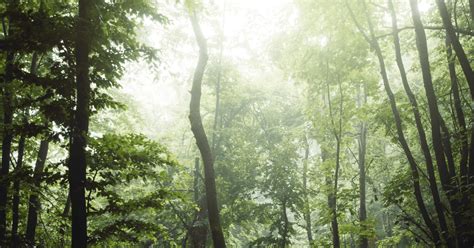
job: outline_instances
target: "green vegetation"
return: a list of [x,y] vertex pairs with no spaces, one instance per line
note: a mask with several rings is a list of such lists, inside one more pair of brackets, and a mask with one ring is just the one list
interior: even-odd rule
[[6,0],[0,2],[0,84],[1,94],[0,247],[361,247],[474,247],[474,74],[473,70],[474,2],[466,0],[404,0],[221,0],[217,1],[105,0]]

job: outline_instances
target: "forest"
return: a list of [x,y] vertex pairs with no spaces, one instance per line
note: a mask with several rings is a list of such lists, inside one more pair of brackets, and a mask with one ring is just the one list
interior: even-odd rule
[[1,148],[0,190],[0,247],[147,247],[196,247],[279,247],[389,248],[430,247],[474,248],[474,0],[0,0],[0,126]]

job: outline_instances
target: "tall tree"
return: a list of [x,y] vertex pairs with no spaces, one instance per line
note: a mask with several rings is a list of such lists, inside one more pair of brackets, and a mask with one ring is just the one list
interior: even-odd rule
[[[450,40],[453,48],[456,54],[464,74],[468,83],[472,99],[474,100],[474,73],[468,58],[462,46],[456,33],[453,25],[451,21],[451,16],[445,3],[444,0],[435,0],[442,19],[444,28],[446,29],[446,33]],[[474,4],[470,1],[470,7]],[[470,153],[474,155],[474,152]],[[416,24],[415,27],[416,30]]]
[[[366,165],[367,143],[367,132],[368,130],[366,121],[362,121],[359,128],[358,147],[358,158],[357,160],[359,168],[359,220],[362,227],[366,226],[367,215],[366,200]],[[365,82],[362,87],[362,92],[358,96],[359,107],[367,104],[367,85]],[[368,238],[363,234],[359,241],[359,248],[368,248]]]
[[428,173],[428,177],[430,188],[438,218],[440,227],[445,240],[449,240],[449,231],[444,212],[444,208],[442,204],[438,189],[433,162],[429,146],[426,138],[426,134],[423,126],[421,116],[416,98],[410,87],[402,57],[400,41],[398,34],[398,27],[396,14],[392,0],[388,0],[388,4],[391,14],[393,40],[397,64],[400,74],[403,86],[410,102],[419,138],[421,149],[425,159],[426,168]]
[[[369,35],[365,32],[360,24],[357,20],[350,6],[346,0],[346,5],[349,9],[350,16],[356,25],[359,31],[363,36],[367,42],[373,48],[374,52],[377,57],[384,88],[388,97],[390,106],[395,122],[398,140],[407,158],[410,167],[414,192],[418,208],[427,227],[428,227],[433,243],[440,245],[440,237],[436,226],[433,222],[430,216],[423,198],[420,182],[420,177],[417,164],[406,139],[403,131],[401,118],[396,104],[396,100],[390,85],[384,58],[379,44],[375,35],[372,23],[366,11],[365,13],[369,29]],[[364,0],[361,0],[362,7],[367,11],[367,7]]]
[[76,108],[73,125],[71,128],[72,136],[72,141],[70,149],[69,179],[72,215],[72,247],[82,248],[87,246],[87,219],[85,194],[86,172],[86,150],[89,122],[89,111],[91,91],[89,76],[89,60],[92,19],[91,14],[93,7],[93,1],[89,0],[79,0],[79,12],[77,20],[76,33],[75,55],[76,63]]
[[[14,194],[12,204],[12,247],[18,247],[20,244],[20,238],[18,234],[18,228],[20,216],[19,215],[20,193],[20,180],[19,175],[16,175],[16,178],[14,182],[14,188],[13,186]],[[23,159],[25,148],[26,137],[26,133],[21,133],[19,141],[18,148],[17,162],[15,171],[20,172],[22,168],[23,163]],[[36,74],[38,63],[38,54],[33,52],[32,59],[30,69],[30,74]],[[23,113],[25,114],[24,121],[23,125],[26,125],[28,121],[27,113]]]
[[200,159],[199,157],[196,157],[194,163],[195,168],[194,169],[194,180],[193,184],[194,198],[194,203],[200,208],[194,213],[194,218],[190,227],[188,231],[192,243],[192,247],[197,248],[201,248],[205,247],[207,239],[208,231],[208,227],[205,223],[207,209],[206,206],[205,196],[200,194],[200,185],[199,179],[201,178]]
[[35,166],[33,178],[34,190],[30,195],[29,199],[27,223],[25,237],[28,244],[35,247],[35,240],[36,230],[38,219],[38,213],[40,210],[40,200],[37,192],[33,192],[35,191],[39,191],[43,172],[47,157],[48,151],[49,142],[47,138],[40,141],[40,144],[38,154]]
[[12,216],[11,245],[13,247],[18,247],[20,242],[20,238],[18,234],[18,229],[20,217],[19,211],[20,203],[20,183],[19,174],[22,169],[26,138],[23,133],[20,137],[18,144],[18,153],[15,171],[15,177],[13,188],[12,212]]
[[[433,145],[437,165],[440,179],[443,188],[449,200],[454,222],[457,241],[459,245],[465,246],[468,238],[460,233],[464,233],[461,226],[462,219],[461,214],[461,208],[459,200],[455,196],[458,190],[453,184],[453,179],[456,174],[454,166],[450,166],[450,157],[452,157],[452,153],[450,149],[450,142],[443,142],[443,136],[449,135],[444,127],[444,121],[439,110],[437,97],[433,85],[426,36],[420,16],[416,0],[410,0],[411,10],[416,36],[416,42],[423,79],[423,83],[428,104]],[[448,239],[447,246],[455,246],[454,240]]]
[[189,118],[191,125],[191,129],[194,135],[198,147],[200,151],[204,166],[205,184],[207,204],[210,227],[214,245],[216,247],[222,248],[226,247],[224,236],[220,222],[214,171],[214,161],[210,146],[203,126],[200,112],[201,92],[202,80],[208,59],[207,47],[207,43],[203,35],[195,11],[190,11],[190,19],[199,49],[199,59],[194,74],[191,92],[190,111]]
[[[336,124],[335,118],[335,114],[333,111],[332,104],[329,87],[329,82],[326,82],[327,86],[327,99],[329,112],[329,116],[331,120],[332,129],[332,133],[334,136],[336,144],[336,150],[335,167],[333,181],[328,198],[328,203],[331,213],[331,227],[333,243],[333,248],[339,248],[340,244],[339,225],[337,215],[337,196],[340,170],[341,156],[342,132],[343,106],[343,95],[342,88],[339,76],[337,76],[338,86],[340,98],[339,101],[339,118]],[[329,65],[328,68],[328,75],[329,73]]]
[[[11,149],[13,137],[13,132],[12,128],[13,120],[13,102],[14,92],[12,87],[14,65],[15,53],[13,50],[8,50],[6,55],[5,68],[3,79],[2,95],[3,105],[3,122],[2,145],[2,158],[0,174],[0,245],[6,245],[6,233],[7,217],[6,213],[7,205],[9,182],[7,179],[9,173],[11,160]],[[18,0],[13,0],[8,2],[7,7],[9,11],[8,22],[8,31],[5,24],[5,20],[3,20],[3,27],[4,37],[11,37],[15,31],[15,13],[18,9],[19,4]]]
[[303,163],[303,198],[304,204],[303,209],[304,219],[306,223],[305,228],[306,226],[306,231],[309,245],[311,246],[312,245],[314,241],[312,232],[312,228],[311,211],[309,201],[309,197],[308,190],[309,192],[308,181],[308,175],[309,153],[310,151],[309,146],[309,142],[307,137],[305,133],[304,139],[303,137],[305,153]]

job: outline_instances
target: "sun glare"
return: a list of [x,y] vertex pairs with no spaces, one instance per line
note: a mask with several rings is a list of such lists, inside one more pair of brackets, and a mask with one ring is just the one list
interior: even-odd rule
[[418,8],[421,14],[422,13],[426,13],[431,9],[432,5],[431,6],[430,2],[423,1],[419,3],[418,4]]

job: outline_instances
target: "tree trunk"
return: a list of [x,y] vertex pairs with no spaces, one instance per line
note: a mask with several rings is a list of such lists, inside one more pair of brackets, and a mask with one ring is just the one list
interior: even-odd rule
[[[361,122],[360,124],[358,144],[358,154],[359,176],[359,191],[360,195],[359,200],[359,220],[363,232],[366,228],[367,211],[366,208],[366,167],[365,163],[366,159],[367,135],[367,123]],[[359,248],[368,248],[368,241],[367,237],[362,235],[359,241]],[[363,90],[363,94],[362,96],[363,100],[363,104],[367,103],[366,85],[364,83]],[[360,107],[362,106],[362,102]]]
[[35,246],[35,239],[36,229],[38,218],[38,212],[40,209],[40,202],[37,191],[40,189],[41,179],[47,157],[49,141],[45,139],[40,142],[40,145],[34,171],[33,180],[34,187],[33,191],[30,195],[29,199],[28,214],[26,230],[25,238],[27,243],[32,246]]
[[[8,85],[12,78],[8,76],[9,67],[10,62],[7,62],[7,67],[5,75],[5,84],[6,86],[3,91],[3,126],[2,149],[2,167],[0,171],[0,177],[1,181],[0,186],[0,244],[5,242],[6,226],[6,213],[8,194],[8,189],[9,181],[6,179],[8,176],[10,168],[11,152],[11,147],[13,138],[13,134],[11,129],[13,116],[13,112],[11,104],[12,96]],[[13,61],[13,53],[9,52],[7,56],[7,60]]]
[[206,246],[207,238],[207,225],[205,224],[206,212],[207,212],[205,198],[200,196],[199,187],[200,189],[199,177],[200,179],[200,165],[199,167],[200,158],[195,158],[195,168],[193,189],[194,191],[194,202],[199,206],[199,210],[195,212],[195,217],[191,226],[188,231],[191,238],[192,246],[194,248],[203,248]]
[[[224,16],[225,12],[224,12],[223,17],[223,22],[221,31],[220,35],[219,46],[218,71],[215,92],[216,97],[215,106],[215,111],[213,127],[212,138],[211,143],[212,151],[214,158],[215,160],[217,156],[216,152],[217,148],[216,142],[218,129],[218,123],[220,111],[220,93],[221,89],[222,69],[222,64],[223,48],[224,36],[223,38],[224,20]],[[225,7],[224,10],[225,11]]]
[[[468,135],[465,118],[463,110],[456,72],[454,59],[451,48],[451,44],[448,36],[446,36],[446,47],[448,66],[449,71],[455,116],[455,123],[459,128],[459,133],[456,138],[456,139],[461,141],[459,149],[460,157],[459,163],[460,171],[460,178],[462,194],[461,215],[472,212],[469,202],[470,195],[469,194],[469,174],[468,167],[469,145]],[[468,226],[472,224],[472,218],[468,217],[466,218],[462,218],[462,221],[468,225],[462,229],[473,230]],[[466,241],[468,246],[469,241]]]
[[456,118],[457,124],[460,130],[458,139],[461,140],[461,145],[460,152],[461,156],[460,161],[460,173],[465,185],[467,185],[468,181],[468,169],[467,165],[468,159],[468,152],[469,148],[467,130],[464,112],[463,111],[461,98],[458,84],[459,84],[456,73],[454,57],[450,40],[448,36],[446,36],[446,47],[448,66],[450,78],[452,95],[453,96],[454,110]]
[[[10,168],[11,154],[11,148],[13,137],[12,125],[13,117],[13,105],[12,107],[13,90],[11,84],[13,77],[14,57],[15,55],[13,51],[8,51],[6,57],[5,66],[3,92],[3,126],[2,149],[2,158],[0,176],[1,183],[0,184],[0,246],[7,245],[6,234],[6,214],[8,195],[8,191],[9,181],[5,179],[8,177]],[[4,33],[5,37],[12,35],[12,28],[15,21],[13,16],[9,16],[9,24],[8,33],[4,25]],[[6,7],[11,11],[17,11],[18,5],[18,0],[14,0]]]
[[280,247],[283,248],[287,247],[288,243],[289,243],[288,239],[289,227],[289,222],[287,212],[287,202],[285,198],[282,203],[282,209],[281,207],[282,213],[283,223],[283,227],[281,235],[281,240]]
[[[474,72],[473,72],[468,58],[456,34],[452,23],[451,18],[444,0],[436,0],[437,5],[443,22],[443,26],[445,27],[447,35],[449,38],[459,61],[464,74],[468,83],[472,99],[474,99]],[[470,3],[470,8],[472,9],[472,3]],[[469,1],[472,2],[472,0]],[[471,16],[472,12],[471,10]]]
[[333,245],[334,248],[339,248],[340,246],[339,228],[338,224],[337,215],[337,186],[339,167],[340,142],[338,141],[337,140],[336,149],[336,166],[334,182],[333,187],[330,194],[329,193],[328,200],[329,206],[331,213],[331,226]]
[[306,135],[304,138],[305,152],[305,154],[303,164],[303,186],[304,208],[304,219],[306,223],[306,229],[308,241],[309,245],[311,246],[314,242],[312,234],[312,229],[311,212],[308,195],[308,187],[307,183],[308,179],[307,180],[308,174],[308,168],[309,150],[309,146],[308,141]]
[[416,126],[418,132],[421,150],[424,155],[430,188],[437,214],[441,231],[445,240],[449,240],[449,229],[445,218],[444,211],[438,189],[433,162],[429,146],[426,138],[426,134],[422,122],[417,101],[409,85],[401,53],[401,48],[398,33],[398,28],[395,11],[392,0],[389,0],[388,3],[392,18],[392,29],[394,44],[397,65],[399,70],[403,86],[410,102]]
[[91,13],[93,1],[89,0],[79,0],[79,13],[76,31],[76,48],[75,52],[76,62],[76,77],[77,103],[74,122],[72,129],[72,141],[70,153],[69,181],[72,212],[72,247],[82,248],[87,246],[87,219],[85,194],[86,172],[86,149],[88,132],[89,120],[90,90],[91,92],[89,77],[89,60],[91,32]]
[[11,237],[12,241],[11,247],[19,247],[20,243],[20,238],[18,235],[19,216],[20,194],[20,181],[18,173],[20,172],[22,168],[25,143],[26,138],[24,134],[22,134],[19,141],[18,148],[18,153],[17,162],[15,170],[16,172],[14,184],[13,189],[12,214],[12,226]]
[[470,13],[471,21],[470,19],[471,27],[473,27],[474,25],[474,1],[470,0],[469,3]]
[[[20,181],[17,177],[14,182],[14,195],[12,205],[12,247],[18,247],[20,244],[20,238],[18,235],[19,213],[20,195]],[[21,134],[18,147],[18,155],[16,169],[17,172],[21,171],[23,160],[24,151],[26,138],[25,134]],[[38,54],[33,52],[32,59],[30,69],[30,74],[36,74],[38,63]],[[25,115],[24,122],[25,126],[27,123],[27,114],[25,110]],[[15,176],[18,177],[18,175]]]
[[[385,90],[388,97],[392,113],[394,118],[397,131],[398,140],[406,156],[410,167],[415,197],[415,199],[419,210],[426,225],[430,231],[432,241],[439,246],[440,244],[440,238],[436,226],[432,221],[424,202],[421,189],[419,173],[417,168],[417,164],[408,145],[403,132],[401,118],[397,108],[395,98],[390,86],[384,60],[382,52],[377,40],[376,40],[372,25],[367,12],[366,15],[369,26],[369,37],[364,31],[357,21],[349,5],[345,5],[349,8],[350,15],[357,27],[364,37],[374,50],[377,57],[380,69],[380,72]],[[362,0],[363,8],[366,9],[365,1]]]
[[201,89],[202,80],[208,58],[206,41],[203,35],[195,13],[194,12],[190,14],[190,18],[199,48],[199,60],[194,75],[192,88],[191,92],[190,111],[189,117],[192,131],[195,137],[197,145],[200,151],[204,164],[206,196],[210,227],[213,240],[215,247],[223,248],[226,247],[225,241],[220,222],[216,188],[213,164],[213,157],[205,131],[202,124],[200,111]]
[[[438,107],[437,98],[433,87],[431,75],[429,58],[426,37],[420,17],[416,0],[410,0],[410,2],[412,13],[412,18],[414,23],[416,36],[416,41],[423,78],[423,82],[428,103],[430,117],[431,119],[431,129],[433,143],[433,147],[440,177],[443,188],[448,197],[452,212],[456,233],[459,234],[462,232],[461,225],[459,202],[454,196],[457,190],[452,186],[453,173],[448,170],[445,158],[445,152],[451,152],[447,150],[446,143],[443,148],[443,139],[441,134],[441,130],[443,123]],[[448,240],[448,246],[454,246],[454,240]],[[461,237],[457,235],[459,244],[463,247]]]
[[338,127],[337,130],[335,125],[330,94],[329,87],[329,82],[327,82],[327,93],[329,112],[333,128],[333,134],[335,138],[336,144],[336,162],[334,174],[334,180],[332,189],[328,197],[328,205],[330,209],[332,218],[331,225],[333,244],[334,248],[340,248],[340,242],[339,229],[337,217],[337,198],[338,184],[340,165],[340,155],[341,141],[342,131],[343,99],[343,95],[342,90],[341,83],[338,78],[340,98],[340,107]]

